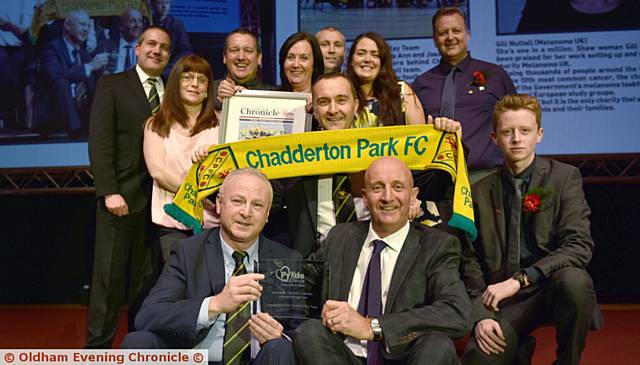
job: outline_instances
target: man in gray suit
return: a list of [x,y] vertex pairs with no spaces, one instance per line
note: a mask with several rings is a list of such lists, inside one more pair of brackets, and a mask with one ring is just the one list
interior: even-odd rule
[[585,200],[580,173],[577,168],[555,161],[536,156],[535,150],[543,135],[540,105],[536,99],[527,95],[507,95],[496,104],[493,119],[493,139],[502,152],[505,162],[503,167],[474,184],[472,188],[479,237],[474,243],[463,245],[463,273],[466,286],[473,303],[472,317],[475,327],[463,358],[463,364],[510,364],[518,356],[521,363],[529,360],[522,357],[522,343],[529,340],[529,333],[543,324],[551,322],[555,325],[557,333],[556,364],[578,364],[590,326],[598,327],[599,313],[592,281],[585,268],[591,259],[594,243],[590,235],[589,208]]
[[361,364],[366,360],[367,364],[458,364],[451,337],[462,336],[469,328],[469,301],[459,276],[460,242],[452,235],[409,221],[410,202],[419,194],[409,170],[403,162],[391,157],[384,157],[371,164],[365,173],[363,193],[366,205],[371,214],[371,221],[355,222],[335,225],[318,251],[309,258],[325,261],[325,271],[322,275],[327,281],[323,296],[326,300],[322,312],[322,320],[306,320],[296,331],[294,345],[299,361],[305,364]]

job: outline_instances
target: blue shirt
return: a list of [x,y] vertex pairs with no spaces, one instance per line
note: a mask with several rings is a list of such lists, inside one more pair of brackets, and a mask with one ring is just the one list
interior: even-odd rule
[[[498,65],[474,59],[468,56],[457,65],[459,69],[455,74],[456,101],[455,106],[455,119],[462,123],[463,141],[469,149],[467,161],[469,170],[478,170],[501,166],[503,160],[500,151],[491,139],[493,109],[496,103],[502,96],[516,92],[513,82],[503,68]],[[420,100],[426,115],[439,116],[441,96],[446,76],[452,67],[442,59],[440,64],[417,77],[412,86],[414,91]],[[482,87],[475,85],[473,73],[477,71],[482,72],[486,78],[486,84]]]

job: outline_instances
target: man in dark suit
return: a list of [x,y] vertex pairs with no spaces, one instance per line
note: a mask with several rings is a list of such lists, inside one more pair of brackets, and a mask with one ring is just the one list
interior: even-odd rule
[[38,123],[45,130],[57,130],[61,129],[79,135],[86,133],[91,102],[95,85],[95,78],[107,63],[107,53],[99,53],[91,57],[86,47],[86,42],[89,35],[91,20],[85,11],[79,10],[71,13],[64,21],[63,36],[46,44],[41,51],[41,69],[43,76],[42,81],[38,87],[37,112]]
[[404,163],[392,157],[384,157],[372,163],[365,173],[363,195],[368,209],[371,213],[371,221],[340,224],[333,228],[319,250],[311,255],[311,259],[325,261],[325,271],[322,276],[327,283],[323,295],[326,300],[322,312],[322,320],[307,320],[296,330],[294,345],[299,360],[305,364],[362,364],[366,360],[367,364],[459,364],[451,338],[463,336],[469,328],[469,314],[470,304],[458,271],[460,260],[460,243],[454,236],[419,224],[409,222],[410,203],[417,195],[410,172]]
[[[260,259],[301,259],[300,254],[259,235],[269,216],[272,193],[270,182],[258,170],[248,169],[233,170],[225,179],[216,200],[216,208],[220,218],[220,227],[177,242],[160,278],[144,303],[136,319],[136,328],[142,331],[130,333],[122,344],[126,348],[190,348],[209,349],[209,362],[231,364],[247,364],[251,353],[255,354],[253,364],[296,364],[291,342],[283,337],[283,326],[266,312],[251,315],[251,305],[256,305],[262,291],[260,281],[266,276],[253,272],[254,262]],[[261,348],[252,352],[251,333]]]
[[150,275],[151,265],[149,250],[145,245],[145,230],[149,219],[148,204],[150,198],[151,180],[146,169],[142,153],[143,124],[152,114],[152,108],[158,108],[164,89],[161,74],[169,59],[170,35],[160,27],[151,27],[143,32],[136,46],[137,66],[130,70],[101,78],[98,84],[92,108],[89,141],[89,156],[94,177],[97,202],[95,255],[91,293],[88,314],[88,326],[87,347],[92,348],[110,347],[116,331],[121,309],[127,297],[132,320],[135,304],[140,303],[146,276]]
[[262,82],[259,72],[262,62],[262,54],[260,45],[257,35],[251,31],[245,28],[237,28],[228,34],[225,39],[223,54],[223,62],[226,68],[226,73],[225,77],[214,81],[213,88],[214,92],[213,97],[217,99],[216,110],[222,110],[222,98],[233,95],[237,92],[244,89],[259,90],[272,90],[273,86]]
[[[275,194],[274,209],[279,214],[287,214],[283,220],[288,221],[288,234],[291,246],[306,256],[320,247],[330,229],[338,223],[369,219],[369,213],[364,205],[361,193],[363,173],[341,175],[346,179],[337,179],[333,176],[312,176],[300,178],[282,179],[273,182]],[[335,130],[352,128],[355,114],[358,107],[358,100],[355,88],[347,76],[340,73],[323,74],[313,85],[313,111],[315,119],[323,130]],[[437,130],[453,131],[459,128],[459,122],[446,118],[438,118],[432,122]],[[410,218],[416,218],[422,214],[419,201],[415,200],[411,203]],[[434,179],[420,178],[428,184]],[[447,183],[451,183],[450,176],[445,176]],[[421,171],[415,174],[424,176]],[[286,211],[279,210],[286,206]],[[340,213],[347,210],[348,214]],[[273,237],[279,233],[272,233]]]
[[594,243],[590,235],[589,208],[585,200],[578,168],[537,156],[535,150],[543,135],[540,105],[536,99],[527,95],[506,95],[495,106],[493,126],[493,139],[502,152],[505,162],[502,168],[474,184],[472,188],[479,237],[473,244],[465,244],[463,251],[463,276],[473,304],[473,319],[475,327],[465,352],[463,364],[511,364],[530,332],[545,323],[552,322],[557,330],[556,364],[578,364],[594,314],[598,313],[593,283],[585,268],[591,259]]

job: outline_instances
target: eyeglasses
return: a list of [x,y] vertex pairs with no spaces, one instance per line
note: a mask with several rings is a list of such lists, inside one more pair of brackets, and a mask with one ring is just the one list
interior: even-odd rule
[[185,83],[189,83],[193,82],[194,79],[197,80],[199,85],[207,85],[208,83],[208,78],[205,76],[199,74],[189,73],[183,73],[180,77],[181,82]]

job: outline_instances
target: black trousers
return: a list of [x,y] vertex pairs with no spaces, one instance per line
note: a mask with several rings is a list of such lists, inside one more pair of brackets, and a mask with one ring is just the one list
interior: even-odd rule
[[[294,341],[294,347],[299,364],[314,364],[337,365],[342,364],[359,365],[366,364],[363,358],[356,357],[353,353],[344,343],[344,336],[330,332],[327,328],[323,326],[320,320],[307,320],[295,330]],[[454,345],[451,339],[442,332],[430,332],[419,335],[403,354],[394,354],[393,360],[388,358],[390,354],[385,354],[384,365],[398,365],[403,364],[416,365],[439,364],[437,365],[459,364]]]
[[517,352],[518,347],[532,331],[541,326],[550,323],[555,324],[557,345],[556,356],[556,364],[579,364],[581,354],[584,348],[587,335],[592,323],[597,304],[596,298],[591,277],[585,270],[576,268],[564,268],[557,271],[545,282],[524,289],[513,297],[506,300],[500,307],[500,311],[496,313],[497,319],[506,338],[507,346],[504,353],[487,355],[480,350],[473,333],[466,347],[462,362],[466,365],[489,364],[511,364]]
[[151,259],[151,251],[145,243],[149,226],[149,213],[147,209],[121,217],[117,217],[111,214],[102,206],[98,206],[96,216],[96,237],[93,273],[87,323],[87,348],[111,348],[116,331],[122,309],[125,303],[129,306],[130,330],[136,313],[153,283],[153,279]]

